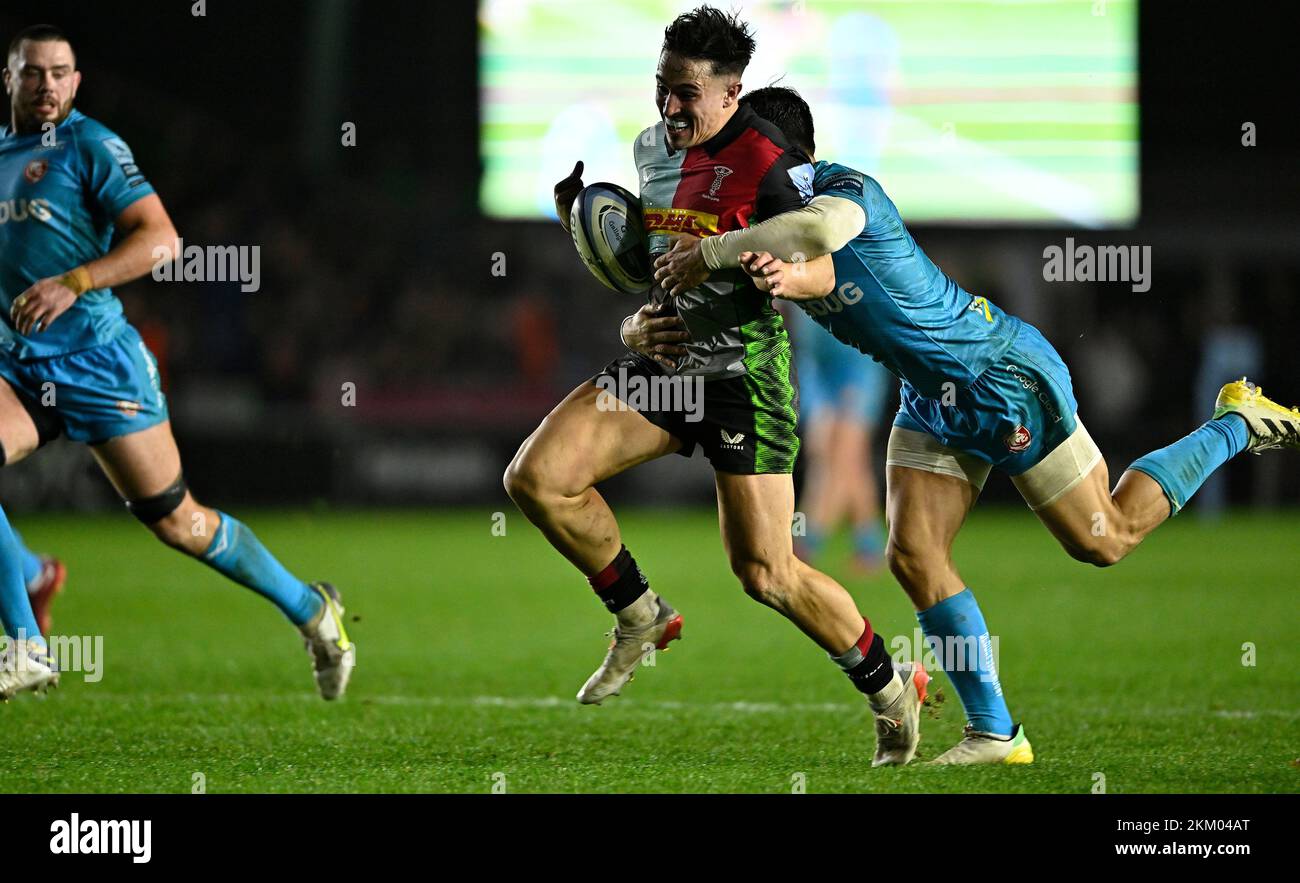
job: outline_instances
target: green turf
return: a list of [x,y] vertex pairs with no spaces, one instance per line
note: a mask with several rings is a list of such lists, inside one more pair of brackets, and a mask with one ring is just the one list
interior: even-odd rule
[[[710,512],[622,513],[625,538],[658,589],[687,616],[683,640],[605,707],[580,707],[572,695],[603,655],[609,621],[584,584],[519,515],[508,512],[506,536],[493,536],[492,513],[241,514],[290,567],[311,578],[329,577],[344,589],[360,660],[347,700],[330,705],[315,698],[307,660],[293,631],[267,603],[155,543],[127,518],[15,517],[31,546],[59,553],[71,568],[69,588],[56,607],[56,632],[104,636],[104,677],[92,684],[70,673],[46,701],[24,696],[0,708],[8,736],[0,746],[0,791],[188,792],[200,772],[209,791],[489,791],[496,777],[510,792],[730,791],[788,792],[799,772],[809,791],[1090,791],[1099,772],[1109,792],[1222,791],[1295,792],[1300,781],[1300,643],[1296,639],[1297,516],[1236,515],[1216,528],[1180,516],[1119,567],[1100,571],[1067,559],[1027,511],[976,511],[955,553],[1000,641],[1003,680],[1014,715],[1024,721],[1039,758],[1031,768],[869,768],[872,738],[864,705],[818,649],[779,616],[744,597],[727,570]],[[886,575],[861,581],[834,568],[883,635],[911,634],[915,623],[903,595]],[[925,720],[920,759],[932,757],[958,738],[963,720],[947,682],[941,718]],[[1241,664],[1246,641],[1256,647],[1257,665]]]

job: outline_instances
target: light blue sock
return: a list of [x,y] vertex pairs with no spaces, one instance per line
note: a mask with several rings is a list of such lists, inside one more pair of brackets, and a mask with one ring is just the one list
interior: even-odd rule
[[1158,483],[1164,491],[1171,505],[1171,516],[1178,513],[1206,479],[1221,465],[1245,449],[1249,443],[1249,433],[1245,419],[1235,414],[1226,414],[1219,418],[1211,420],[1177,442],[1139,458],[1128,468],[1146,474]]
[[12,532],[18,548],[21,560],[22,576],[25,585],[30,586],[40,574],[43,568],[42,559],[26,547],[21,535],[15,528]]
[[304,625],[320,610],[322,602],[318,593],[301,580],[292,575],[261,543],[252,531],[232,516],[219,512],[220,522],[212,543],[200,559],[228,578],[259,593],[273,602],[296,625]]
[[21,548],[14,535],[4,511],[0,507],[0,618],[3,622],[5,633],[14,638],[23,638],[44,645],[44,641],[32,611],[30,599],[22,575]]
[[992,653],[991,639],[976,598],[968,587],[960,592],[917,614],[917,618],[926,636],[928,644],[956,689],[970,724],[975,730],[1007,736],[1011,735],[1014,724],[1005,701]]

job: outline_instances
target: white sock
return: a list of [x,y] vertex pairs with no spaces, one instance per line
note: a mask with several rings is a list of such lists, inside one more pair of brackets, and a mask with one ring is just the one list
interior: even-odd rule
[[886,708],[893,704],[903,692],[905,685],[896,668],[888,685],[879,692],[868,694],[868,700],[872,707],[879,710]]
[[616,615],[619,625],[631,628],[645,627],[655,620],[659,613],[659,599],[656,593],[648,589],[636,601],[619,611]]

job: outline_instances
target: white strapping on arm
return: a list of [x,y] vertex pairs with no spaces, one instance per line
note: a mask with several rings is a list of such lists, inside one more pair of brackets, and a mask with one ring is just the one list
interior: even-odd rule
[[739,266],[739,254],[743,252],[768,252],[780,259],[788,261],[797,253],[805,260],[836,252],[863,231],[867,219],[864,211],[856,202],[841,197],[818,195],[804,208],[783,213],[750,227],[704,238],[699,245],[707,267],[712,270]]

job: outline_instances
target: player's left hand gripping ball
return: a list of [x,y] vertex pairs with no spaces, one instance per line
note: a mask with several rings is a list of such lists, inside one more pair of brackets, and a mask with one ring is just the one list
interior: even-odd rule
[[61,277],[53,277],[40,280],[16,298],[11,305],[11,319],[16,329],[24,335],[45,330],[57,318],[69,309],[75,302],[78,296],[91,287],[85,268],[78,268],[80,272],[74,271]]
[[690,234],[673,234],[670,250],[655,260],[655,279],[670,295],[677,296],[704,283],[710,274],[700,247],[700,238]]

